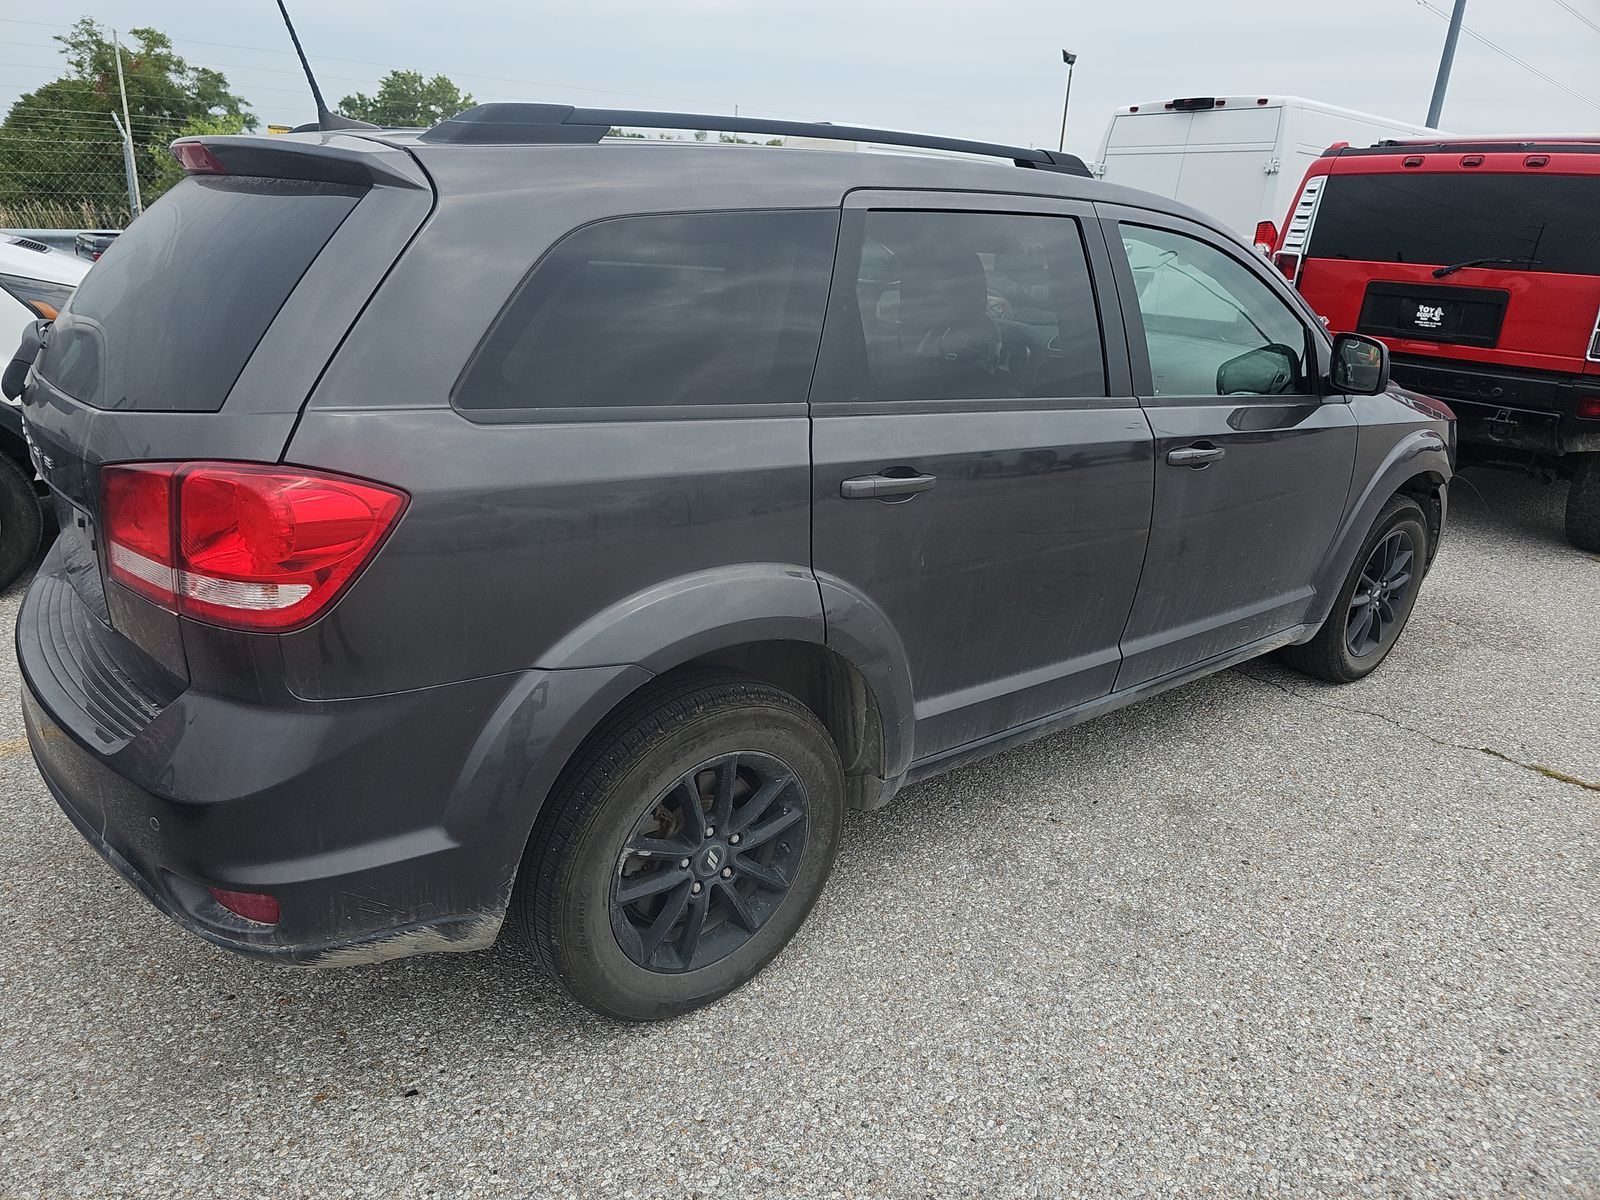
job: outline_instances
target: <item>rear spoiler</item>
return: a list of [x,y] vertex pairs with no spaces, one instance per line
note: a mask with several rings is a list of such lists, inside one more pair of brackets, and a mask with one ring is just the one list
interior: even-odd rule
[[428,177],[410,155],[399,148],[374,139],[350,134],[323,134],[264,136],[248,135],[206,136],[179,138],[171,144],[171,152],[190,175],[233,175],[303,180],[361,186],[387,186],[429,190]]

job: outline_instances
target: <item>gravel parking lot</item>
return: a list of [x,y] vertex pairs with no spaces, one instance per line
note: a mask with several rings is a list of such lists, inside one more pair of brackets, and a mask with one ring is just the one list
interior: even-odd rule
[[[591,1018],[503,949],[334,972],[302,972],[242,961],[178,931],[112,875],[61,816],[35,772],[24,742],[9,638],[0,674],[0,1196],[643,1196],[1600,1195],[1600,562],[1561,541],[1562,487],[1471,471],[1455,486],[1448,539],[1398,652],[1371,680],[1337,690],[1260,661],[908,791],[883,813],[850,815],[837,872],[806,929],[765,975],[713,1008],[661,1027],[616,1027]],[[21,597],[15,588],[0,600],[8,631]]]

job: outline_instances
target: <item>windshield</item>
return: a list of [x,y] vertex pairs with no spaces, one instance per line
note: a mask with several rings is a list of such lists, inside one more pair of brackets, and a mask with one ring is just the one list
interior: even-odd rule
[[1600,210],[1600,176],[1542,175],[1532,171],[1520,175],[1416,174],[1333,175],[1324,186],[1307,250],[1307,257],[1447,266],[1485,258],[1512,260],[1484,265],[1497,269],[1600,276],[1600,238],[1595,235],[1595,213]]

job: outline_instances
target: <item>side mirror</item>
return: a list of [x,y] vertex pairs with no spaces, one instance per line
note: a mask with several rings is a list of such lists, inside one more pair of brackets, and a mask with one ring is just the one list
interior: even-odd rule
[[1333,391],[1354,395],[1376,395],[1385,392],[1390,380],[1390,359],[1387,347],[1380,341],[1357,334],[1341,333],[1334,338],[1331,380]]
[[1300,372],[1299,355],[1289,347],[1278,344],[1267,344],[1226,361],[1218,367],[1216,381],[1217,395],[1281,395],[1297,390]]
[[12,360],[6,365],[0,378],[0,391],[9,402],[19,399],[23,392],[27,374],[38,354],[51,322],[39,319],[24,327],[19,345]]

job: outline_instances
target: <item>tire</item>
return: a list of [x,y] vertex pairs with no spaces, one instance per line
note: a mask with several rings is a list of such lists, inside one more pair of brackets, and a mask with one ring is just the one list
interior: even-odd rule
[[1568,541],[1575,547],[1590,553],[1600,554],[1600,452],[1578,454],[1571,482],[1565,509],[1565,530]]
[[9,587],[32,562],[41,542],[44,521],[41,505],[28,475],[8,456],[0,453],[0,592]]
[[[604,1016],[629,1021],[661,1020],[707,1005],[753,977],[790,941],[819,895],[835,859],[844,809],[842,772],[835,747],[815,715],[791,695],[764,683],[723,674],[699,674],[649,689],[614,715],[589,743],[542,810],[523,860],[511,903],[511,923],[520,929],[543,967],[577,1002]],[[672,916],[659,937],[656,924]]]
[[[1389,499],[1360,549],[1325,622],[1310,642],[1285,648],[1280,655],[1287,664],[1308,675],[1333,683],[1350,683],[1365,677],[1382,663],[1402,633],[1414,606],[1428,559],[1428,534],[1425,515],[1415,502],[1401,495]],[[1379,563],[1377,572],[1370,569],[1381,550],[1386,554],[1390,544],[1399,547],[1393,562],[1400,563],[1399,554],[1409,554],[1409,560],[1388,575],[1392,563]],[[1357,596],[1372,597],[1374,580],[1385,576],[1396,580],[1404,573],[1404,584],[1387,583],[1377,593],[1382,599],[1359,602]],[[1361,626],[1364,613],[1368,624]]]

